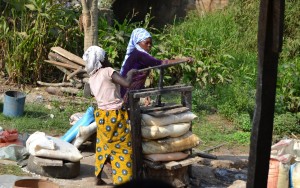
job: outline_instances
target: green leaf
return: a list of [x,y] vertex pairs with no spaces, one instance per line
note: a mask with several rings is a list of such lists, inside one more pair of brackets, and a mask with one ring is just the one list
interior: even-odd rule
[[35,6],[32,4],[26,4],[25,6],[32,11],[36,11],[37,10]]

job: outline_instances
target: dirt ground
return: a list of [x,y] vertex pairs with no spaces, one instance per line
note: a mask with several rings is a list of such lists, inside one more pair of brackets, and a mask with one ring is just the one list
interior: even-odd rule
[[[233,147],[229,145],[224,145],[211,151],[210,154],[217,156],[216,160],[209,159],[205,158],[200,162],[191,166],[191,170],[190,183],[188,187],[213,187],[217,188],[226,187],[245,187],[245,183],[247,176],[247,170],[249,146]],[[36,178],[47,179],[61,185],[59,186],[65,188],[82,187],[111,187],[111,176],[109,169],[105,168],[103,178],[109,185],[97,186],[94,185],[94,152],[89,150],[81,152],[84,157],[81,161],[80,171],[80,175],[73,179],[60,179],[45,177],[30,173],[32,177]],[[18,90],[27,93],[26,102],[35,102],[41,100],[46,101],[57,100],[58,98],[61,100],[71,100],[67,97],[63,97],[49,94],[45,91],[45,87],[33,87],[29,86],[5,84],[5,78],[0,81],[0,99],[2,102],[4,92],[8,90]],[[80,97],[71,97],[71,98],[79,101],[86,100]],[[235,185],[236,181],[238,181],[239,185]],[[27,171],[25,167],[23,171]]]

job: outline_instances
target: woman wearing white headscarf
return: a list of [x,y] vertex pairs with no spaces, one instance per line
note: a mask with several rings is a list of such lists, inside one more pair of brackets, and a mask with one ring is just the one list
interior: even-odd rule
[[128,117],[128,113],[123,103],[123,101],[120,95],[119,86],[128,87],[131,85],[132,77],[136,70],[129,71],[127,74],[127,78],[125,79],[116,71],[112,67],[107,67],[109,64],[104,50],[97,46],[90,46],[83,55],[83,58],[86,63],[86,72],[90,75],[89,82],[92,94],[93,94],[97,102],[98,108],[94,112],[97,129],[95,170],[95,174],[98,179],[97,184],[101,184],[101,173],[108,156],[111,162],[113,177],[113,184],[120,184],[129,181],[132,177],[132,159],[131,157],[132,153],[130,127]]
[[[193,61],[192,58],[175,59],[169,60],[160,60],[155,58],[148,53],[151,51],[152,45],[152,39],[151,35],[148,31],[143,28],[138,28],[133,30],[131,37],[128,44],[125,58],[122,64],[121,70],[120,72],[123,77],[126,77],[126,74],[132,69],[137,69],[137,70],[146,68],[163,64],[174,63],[183,60],[189,62]],[[143,89],[146,79],[149,74],[149,70],[145,72],[138,73],[132,78],[133,82],[128,89],[121,87],[121,95],[123,98],[125,103],[127,103],[127,94],[129,90]]]

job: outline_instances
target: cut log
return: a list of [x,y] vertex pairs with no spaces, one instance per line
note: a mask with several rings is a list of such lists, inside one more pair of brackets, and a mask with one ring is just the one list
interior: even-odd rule
[[63,92],[62,91],[61,92],[59,88],[55,87],[48,87],[44,90],[50,94],[54,95],[63,96]]
[[37,81],[38,84],[44,86],[60,87],[65,87],[63,86],[72,87],[76,86],[74,87],[79,88],[80,88],[84,85],[81,83],[75,83],[77,84],[68,82],[56,83],[48,83],[40,81]]
[[60,90],[63,92],[73,94],[78,94],[80,90],[75,88],[67,87],[60,87]]
[[60,55],[56,53],[50,52],[49,51],[48,57],[50,60],[59,61],[73,66],[78,68],[82,68],[84,66],[81,66],[75,63]]
[[71,65],[64,63],[59,62],[51,60],[44,60],[45,62],[58,66],[71,69],[75,70],[78,68]]
[[82,66],[85,66],[85,63],[83,59],[70,52],[69,52],[66,50],[60,47],[52,47],[51,50],[60,55],[78,64]]

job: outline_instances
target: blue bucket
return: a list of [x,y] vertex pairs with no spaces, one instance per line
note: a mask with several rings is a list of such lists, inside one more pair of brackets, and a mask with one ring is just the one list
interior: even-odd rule
[[24,93],[17,91],[6,91],[4,95],[3,113],[6,116],[11,117],[15,117],[22,116],[24,111],[24,107],[26,95]]

